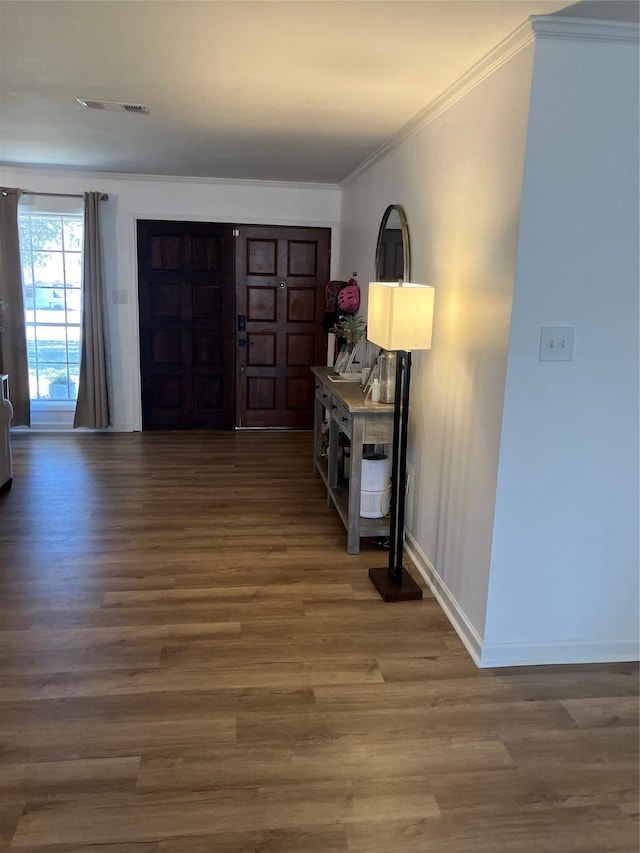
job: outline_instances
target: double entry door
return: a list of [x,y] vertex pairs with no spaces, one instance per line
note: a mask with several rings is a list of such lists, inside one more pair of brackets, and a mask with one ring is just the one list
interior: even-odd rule
[[156,221],[138,221],[138,277],[143,429],[230,429],[235,427],[312,428],[314,387],[309,367],[326,361],[326,337],[322,329],[325,285],[330,275],[330,229],[267,226],[235,226],[224,224]]

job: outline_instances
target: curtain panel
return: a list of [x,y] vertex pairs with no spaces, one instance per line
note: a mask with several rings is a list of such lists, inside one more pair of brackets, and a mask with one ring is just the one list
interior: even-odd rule
[[30,396],[26,333],[18,223],[18,206],[21,190],[14,188],[0,188],[0,297],[6,305],[0,316],[0,364],[1,372],[9,375],[10,396],[13,409],[12,426],[30,426]]
[[84,193],[84,237],[82,291],[82,343],[77,400],[73,426],[100,429],[110,426],[110,418],[105,331],[104,282],[99,221],[99,203],[103,196],[100,192]]

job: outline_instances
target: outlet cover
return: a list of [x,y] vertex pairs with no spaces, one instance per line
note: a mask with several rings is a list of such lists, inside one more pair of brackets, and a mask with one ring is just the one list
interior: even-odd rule
[[571,326],[541,326],[539,361],[573,361],[575,327]]

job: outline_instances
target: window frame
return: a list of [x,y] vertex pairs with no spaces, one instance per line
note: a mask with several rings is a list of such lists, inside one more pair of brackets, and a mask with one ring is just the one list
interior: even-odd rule
[[[21,261],[23,272],[23,293],[30,379],[30,396],[34,388],[34,373],[36,396],[31,396],[31,408],[36,420],[45,413],[44,419],[61,428],[71,428],[76,401],[82,341],[82,275],[84,231],[84,205],[81,197],[56,196],[51,197],[22,195],[18,211],[19,223]],[[38,327],[63,330],[64,360],[39,358]],[[44,243],[36,248],[33,244],[33,219],[42,217],[59,219],[59,242],[54,246]],[[35,261],[38,251],[59,256],[59,267],[62,271],[62,281],[38,281]],[[60,398],[43,395],[43,384],[57,373],[66,375],[66,396]],[[65,228],[71,221],[79,224],[80,248],[73,247],[73,240],[78,238],[78,232],[67,241]],[[59,314],[61,307],[64,313],[62,320],[56,317],[39,318],[38,314],[50,310],[52,314]],[[38,299],[46,296],[51,291],[50,306],[38,305]],[[77,360],[70,360],[70,346],[74,350],[77,339]],[[75,277],[71,271],[71,257],[76,266]],[[25,245],[24,234],[28,228],[28,244]],[[29,281],[24,273],[30,269]]]

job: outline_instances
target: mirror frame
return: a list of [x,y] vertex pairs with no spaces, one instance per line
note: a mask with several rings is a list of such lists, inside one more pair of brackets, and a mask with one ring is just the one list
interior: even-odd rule
[[383,236],[387,223],[393,211],[397,211],[400,220],[402,237],[403,251],[403,281],[411,281],[411,259],[409,233],[407,219],[404,210],[401,205],[395,204],[391,204],[386,209],[383,215],[378,234],[375,259],[375,281],[381,281],[381,252]]

